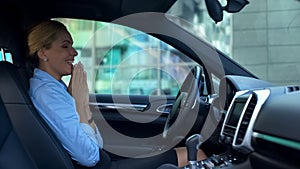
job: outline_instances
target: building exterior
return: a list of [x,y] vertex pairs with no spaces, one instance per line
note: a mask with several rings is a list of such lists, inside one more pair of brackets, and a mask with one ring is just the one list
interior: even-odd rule
[[[177,16],[179,25],[205,39],[214,46],[262,79],[273,82],[278,85],[293,84],[300,84],[300,58],[298,51],[300,44],[300,13],[299,2],[295,0],[251,0],[249,4],[239,13],[231,14],[224,12],[224,16],[222,21],[216,24],[208,15],[205,4],[203,0],[178,0],[168,13],[169,16]],[[157,94],[176,95],[179,87],[185,77],[178,77],[176,71],[187,72],[191,66],[196,64],[192,61],[187,61],[185,56],[168,45],[147,34],[122,26],[109,23],[72,20],[66,19],[59,19],[66,24],[72,35],[75,40],[74,46],[78,50],[80,59],[83,61],[89,76],[89,86],[91,91],[104,94],[137,94],[146,95]],[[220,0],[222,5],[226,5],[226,0]]]
[[259,74],[261,78],[273,82],[278,85],[295,84],[300,84],[300,57],[299,53],[300,45],[300,14],[299,1],[293,0],[251,0],[249,4],[253,3],[253,5],[246,6],[242,12],[237,15],[233,15],[233,38],[232,57],[238,60],[243,65],[255,74]]

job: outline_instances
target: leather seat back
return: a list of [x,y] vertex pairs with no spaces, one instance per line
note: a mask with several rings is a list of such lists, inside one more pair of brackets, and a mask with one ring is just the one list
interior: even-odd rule
[[30,157],[26,150],[23,146],[19,138],[16,134],[13,128],[10,120],[4,105],[0,96],[0,168],[3,169],[33,169],[37,168],[37,167],[34,162]]
[[[69,155],[58,140],[54,134],[45,122],[41,117],[33,105],[28,94],[28,90],[24,87],[28,82],[21,81],[27,75],[22,75],[22,79],[19,71],[17,67],[12,64],[8,62],[0,62],[0,91],[2,99],[10,120],[12,124],[13,130],[19,139],[28,154],[28,158],[32,160],[36,166],[36,168],[45,169],[74,169],[72,161]],[[26,160],[19,158],[11,162],[17,163],[20,160]]]

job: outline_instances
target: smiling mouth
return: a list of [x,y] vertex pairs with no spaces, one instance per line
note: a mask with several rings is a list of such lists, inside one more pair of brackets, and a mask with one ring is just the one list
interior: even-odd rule
[[74,66],[76,63],[75,64],[74,60],[69,60],[71,61],[66,61],[67,63]]

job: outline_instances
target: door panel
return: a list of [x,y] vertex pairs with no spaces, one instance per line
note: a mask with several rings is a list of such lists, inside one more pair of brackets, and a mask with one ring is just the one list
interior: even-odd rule
[[[139,152],[148,153],[159,151],[164,148],[165,144],[169,144],[160,136],[163,133],[164,125],[171,107],[175,100],[175,96],[143,96],[137,95],[133,96],[119,95],[101,95],[91,95],[91,101],[90,106],[96,123],[102,135],[104,142],[104,147],[109,149],[113,148],[122,151],[134,150],[138,154]],[[209,108],[204,100],[200,101],[198,122],[195,123],[195,127],[191,129],[190,134],[199,133],[201,121],[205,120]],[[109,126],[120,135],[113,134],[105,129]],[[134,140],[137,139],[143,139],[147,141],[141,143]],[[159,140],[146,139],[158,136]],[[133,138],[125,141],[121,138],[126,137]],[[184,146],[183,141],[179,145]],[[184,139],[181,135],[179,139]]]
[[[162,133],[164,127],[164,123],[168,115],[168,111],[171,109],[163,109],[164,105],[172,105],[176,97],[172,96],[167,97],[161,96],[130,96],[130,97],[123,95],[95,95],[90,104],[91,110],[96,121],[100,124],[104,120],[112,127],[119,132],[128,136],[138,138],[142,138],[154,136],[158,134]],[[109,138],[106,139],[110,140]]]
[[[104,148],[110,149],[112,148],[117,149],[122,152],[125,151],[134,150],[137,154],[142,153],[150,153],[156,151],[157,147],[156,142],[148,141],[142,143],[144,144],[138,144],[134,141],[127,141],[121,138],[126,137],[132,138],[132,140],[142,138],[150,138],[158,135],[163,132],[165,122],[168,115],[167,109],[165,110],[162,109],[163,105],[172,105],[175,99],[175,96],[142,96],[138,95],[134,96],[118,95],[101,95],[91,95],[90,100],[90,107],[97,125],[102,135],[104,142]],[[122,137],[120,137],[105,130],[108,125]],[[160,110],[165,112],[158,112],[157,110],[160,106]]]
[[168,115],[168,109],[165,109],[163,113],[159,112],[157,108],[161,111],[164,105],[172,105],[176,97],[172,96],[167,97],[161,96],[130,96],[130,97],[123,95],[96,95],[91,101],[90,105],[93,116],[98,124],[99,123],[104,120],[116,130],[119,132],[131,137],[141,138],[154,136],[158,134],[162,133],[164,127],[164,123]]

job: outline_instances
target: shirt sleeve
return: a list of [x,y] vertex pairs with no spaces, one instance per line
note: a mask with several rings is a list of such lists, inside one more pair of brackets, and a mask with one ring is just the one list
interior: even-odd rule
[[94,131],[94,129],[89,125],[85,123],[81,123],[82,128],[89,137],[98,145],[101,150],[103,146],[103,141],[99,131],[97,127],[98,126],[94,126],[96,127],[96,131]]
[[43,117],[49,125],[56,135],[61,142],[64,148],[68,151],[72,158],[80,164],[86,166],[90,167],[96,165],[100,159],[99,150],[102,146],[102,139],[99,132],[95,134],[90,131],[93,128],[81,124],[80,121],[79,116],[76,111],[75,101],[69,94],[67,91],[54,84],[47,83],[47,85],[41,86],[33,95],[33,102]]

